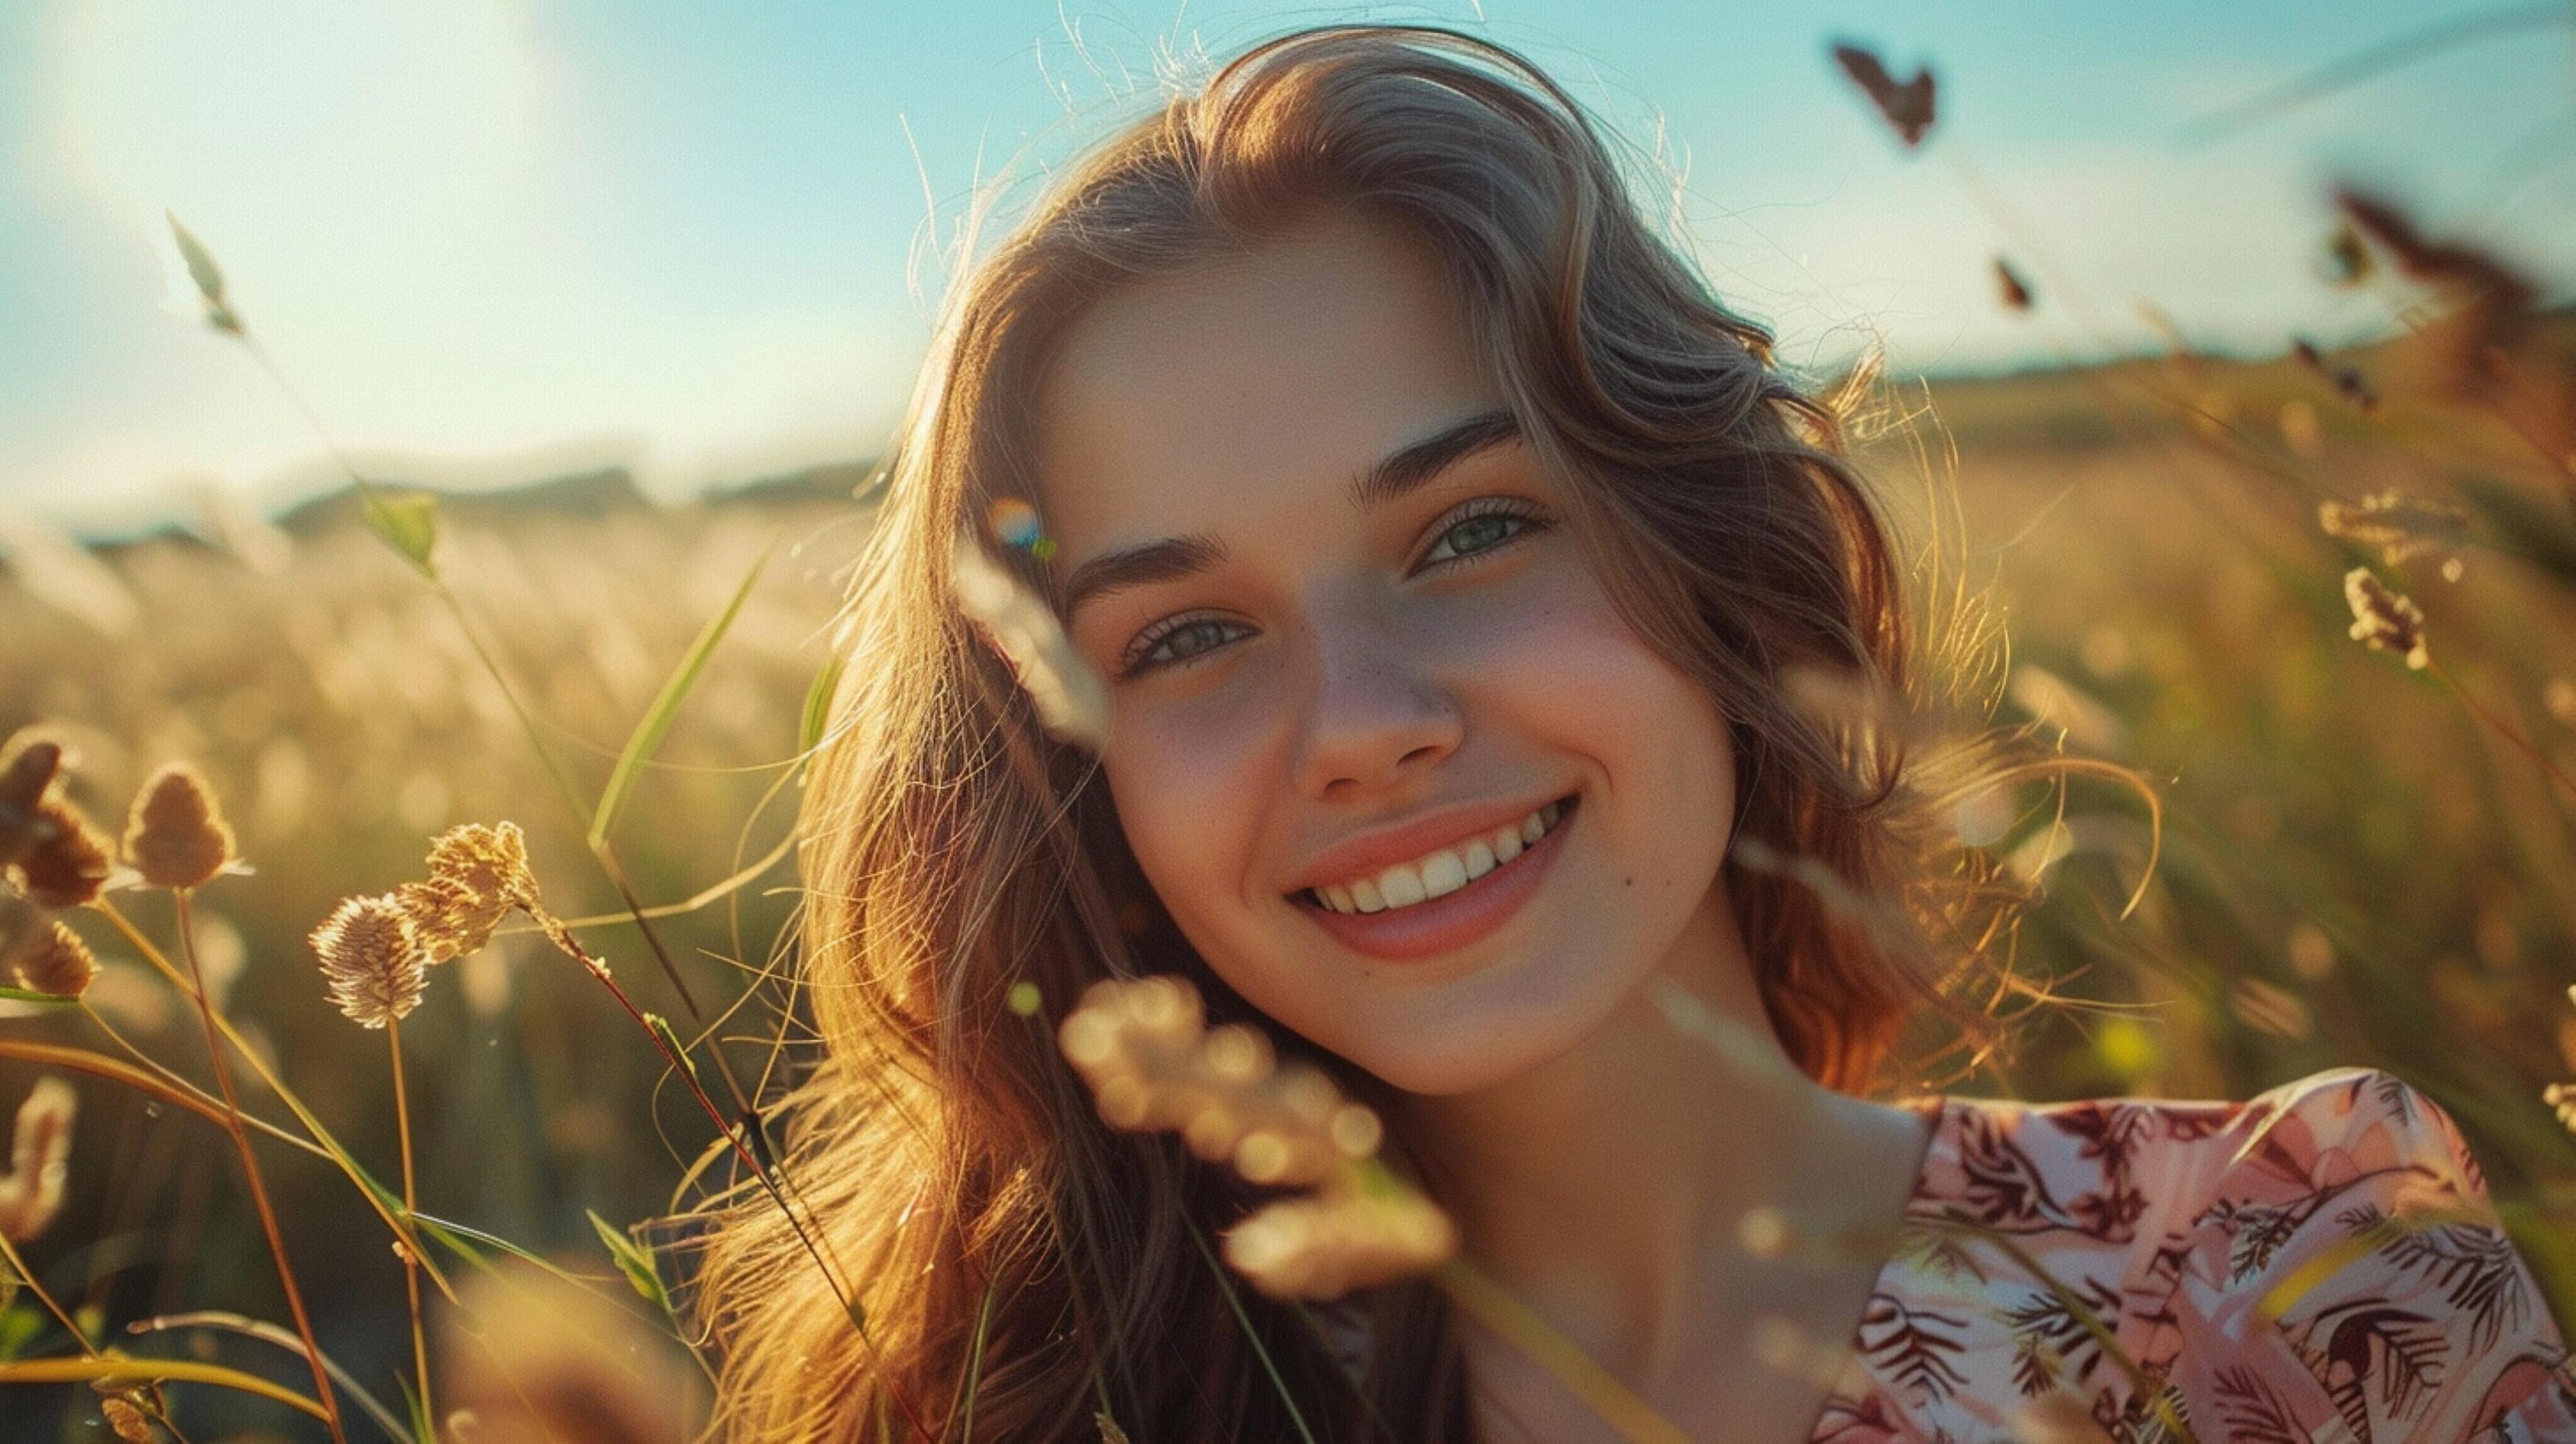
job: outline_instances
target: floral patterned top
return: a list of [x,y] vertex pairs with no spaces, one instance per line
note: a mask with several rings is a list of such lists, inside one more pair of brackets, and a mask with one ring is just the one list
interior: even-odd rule
[[1952,1098],[1917,1103],[1938,1118],[1895,1256],[1885,1265],[1809,1444],[1974,1444],[2022,1438],[2269,1444],[2576,1441],[2576,1367],[2531,1275],[2498,1223],[2477,1166],[2450,1117],[2392,1074],[2357,1068],[2313,1074],[2242,1103],[2110,1099],[2050,1105]]

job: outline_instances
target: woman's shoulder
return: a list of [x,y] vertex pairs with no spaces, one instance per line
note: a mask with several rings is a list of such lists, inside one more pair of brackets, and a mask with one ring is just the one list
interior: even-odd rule
[[2451,1117],[2421,1091],[2383,1070],[2345,1068],[2306,1076],[2242,1101],[2096,1099],[2050,1104],[1944,1098],[1899,1254],[1888,1264],[1827,1421],[1908,1420],[1916,1429],[1876,1437],[1988,1437],[2024,1408],[2076,1406],[2116,1438],[2219,1437],[2305,1439],[2346,1427],[2356,1438],[2576,1439],[2576,1373],[2537,1287],[2498,1222],[2474,1158]]
[[2299,1191],[2346,1170],[2379,1182],[2377,1191],[2484,1194],[2484,1180],[2456,1125],[2437,1104],[2393,1073],[2371,1068],[2344,1068],[2310,1074],[2242,1101],[2107,1097],[2052,1103],[1958,1097],[1938,1099],[1939,1121],[1913,1209],[1919,1215],[1957,1217],[2021,1229],[2052,1227],[2114,1242],[2136,1237],[2151,1210],[2168,1227],[2197,1200]]

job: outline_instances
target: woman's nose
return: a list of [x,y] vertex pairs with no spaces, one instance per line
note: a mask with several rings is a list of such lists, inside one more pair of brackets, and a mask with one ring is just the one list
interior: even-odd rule
[[1309,795],[1323,801],[1362,796],[1418,777],[1455,749],[1464,731],[1461,709],[1423,649],[1377,619],[1316,626],[1309,654],[1311,670],[1296,767],[1298,785]]

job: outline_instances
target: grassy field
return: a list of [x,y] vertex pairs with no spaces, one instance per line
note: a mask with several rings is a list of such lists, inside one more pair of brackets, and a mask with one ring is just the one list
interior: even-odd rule
[[[2387,1066],[2440,1100],[2466,1127],[2526,1256],[2576,1321],[2576,1143],[2542,1095],[2576,1073],[2576,794],[2551,772],[2576,774],[2576,457],[2549,453],[2510,404],[2437,394],[2405,345],[2354,356],[2238,362],[2176,354],[2092,370],[1888,387],[1890,417],[1860,448],[1918,541],[1938,514],[1970,585],[1992,584],[2010,631],[1996,718],[2047,722],[2071,753],[2134,767],[2162,799],[2161,853],[2136,912],[2118,916],[2148,857],[2148,812],[2134,792],[2099,781],[2022,797],[1993,843],[2048,883],[2020,938],[2019,968],[2065,993],[2009,1069],[1952,1085],[1963,1093],[2241,1097],[2322,1067]],[[548,905],[707,1066],[716,1034],[755,1084],[778,995],[756,986],[784,947],[794,870],[782,852],[809,689],[860,525],[847,467],[692,508],[650,507],[613,475],[443,507],[434,586],[337,500],[283,519],[160,536],[15,569],[0,587],[0,736],[33,726],[74,753],[70,798],[106,825],[161,762],[196,761],[230,815],[249,874],[218,877],[195,902],[193,952],[226,1016],[368,1173],[393,1180],[401,1144],[383,1040],[335,1013],[305,937],[342,899],[419,878],[429,837],[459,823],[517,821]],[[650,1301],[627,1288],[601,1232],[661,1215],[715,1132],[663,1056],[586,970],[516,919],[491,948],[439,969],[401,1030],[420,1213],[513,1241],[576,1276],[483,1271],[434,1248],[523,1369],[620,1370],[643,1408],[679,1410],[697,1377]],[[24,1251],[32,1273],[87,1329],[143,1355],[232,1367],[300,1387],[301,1362],[202,1313],[140,1337],[129,1325],[206,1309],[284,1322],[287,1310],[223,1131],[138,1089],[84,1076],[61,1216]],[[272,1198],[325,1349],[396,1415],[411,1358],[402,1266],[367,1198],[333,1159],[263,1141]],[[64,914],[105,964],[82,1009],[0,1001],[0,1108],[26,1095],[46,1046],[93,1049],[209,1079],[199,1017],[140,944],[180,957],[170,896],[138,887],[104,895],[134,934],[96,908]],[[732,878],[719,896],[654,919],[668,974],[585,836],[585,816],[669,675],[765,555],[766,562],[607,836],[635,900],[670,908]],[[2458,506],[2405,561],[2320,526],[2320,507],[2391,487]],[[2429,668],[2354,641],[2344,578],[2365,565],[2424,612]],[[76,1437],[101,1400],[85,1388],[0,1383],[0,1438]],[[199,1439],[282,1427],[279,1406],[233,1391],[172,1385]],[[463,1332],[439,1340],[441,1410],[502,1395],[487,1351]],[[76,1357],[64,1328],[23,1292],[0,1316],[0,1357]],[[2559,317],[2518,343],[2524,377],[2554,377],[2569,329]],[[241,1072],[245,1107],[282,1121],[287,1102]]]

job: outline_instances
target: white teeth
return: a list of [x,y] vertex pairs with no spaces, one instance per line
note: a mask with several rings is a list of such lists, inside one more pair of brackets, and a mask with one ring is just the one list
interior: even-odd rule
[[1455,852],[1445,850],[1433,854],[1423,860],[1419,867],[1425,892],[1428,897],[1438,897],[1464,886],[1469,879],[1463,862]]
[[1449,893],[1515,859],[1553,827],[1563,814],[1561,805],[1551,802],[1518,821],[1469,840],[1463,847],[1436,851],[1411,862],[1392,865],[1374,877],[1311,890],[1323,906],[1340,913],[1370,913],[1405,907]]
[[1479,838],[1469,844],[1464,857],[1464,870],[1469,881],[1482,876],[1498,865],[1495,855],[1486,838]]
[[1429,895],[1420,875],[1411,864],[1397,864],[1386,869],[1377,879],[1379,890],[1384,896],[1389,908],[1398,908],[1425,901]]

